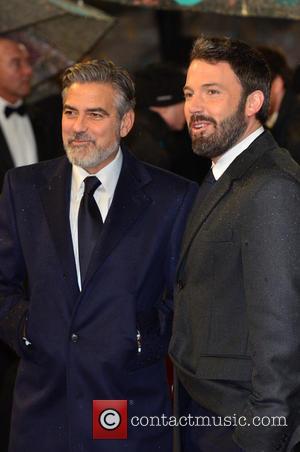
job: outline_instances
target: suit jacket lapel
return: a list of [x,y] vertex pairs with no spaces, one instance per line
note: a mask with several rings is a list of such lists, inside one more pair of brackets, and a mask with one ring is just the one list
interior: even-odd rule
[[228,191],[231,188],[232,179],[224,175],[213,188],[208,194],[204,200],[197,198],[193,207],[192,212],[187,225],[184,237],[182,248],[182,256],[185,255],[190,246],[190,245],[198,231],[202,226],[208,216],[218,203]]
[[14,167],[14,162],[13,162],[8,146],[2,130],[0,127],[0,145],[1,153],[0,151],[1,166],[4,171]]
[[88,283],[90,279],[106,258],[123,238],[131,227],[152,201],[144,192],[142,187],[151,180],[150,176],[146,169],[132,156],[127,151],[123,149],[123,163],[120,175],[115,192],[112,204],[105,222],[102,233],[95,247],[87,273],[83,289]]
[[40,186],[40,193],[49,227],[58,256],[61,263],[63,276],[74,299],[79,293],[71,233],[69,219],[71,180],[71,166],[65,157],[52,162],[59,162],[54,173],[49,178],[49,175],[43,178],[43,181]]
[[230,189],[234,180],[240,179],[243,175],[257,160],[260,156],[268,150],[278,146],[269,132],[264,132],[243,152],[236,158],[218,181],[214,188],[209,193],[203,202],[198,202],[196,199],[186,230],[182,247],[181,261],[188,251],[195,236],[211,212]]

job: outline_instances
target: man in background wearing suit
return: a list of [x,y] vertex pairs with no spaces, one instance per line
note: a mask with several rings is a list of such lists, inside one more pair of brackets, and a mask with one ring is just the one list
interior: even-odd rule
[[33,105],[25,107],[24,98],[30,94],[31,87],[31,83],[33,72],[28,51],[23,44],[4,37],[0,37],[0,190],[1,190],[4,176],[7,170],[11,168],[28,164],[58,156],[55,149],[51,149],[51,132],[47,130],[47,125],[42,122],[40,113]]
[[[138,161],[119,143],[132,127],[134,119],[134,86],[127,72],[106,61],[92,61],[75,65],[66,70],[63,80],[63,108],[62,131],[67,157],[11,170],[7,174],[0,203],[0,335],[21,357],[15,388],[9,452],[70,452],[171,451],[171,432],[167,427],[128,427],[128,439],[93,440],[92,430],[93,400],[128,400],[128,417],[170,414],[170,400],[166,376],[165,357],[170,334],[172,291],[180,242],[186,218],[197,191],[197,185],[172,174]],[[30,292],[25,294],[21,286],[26,276]]]
[[201,38],[194,43],[185,86],[185,114],[188,123],[194,152],[212,160],[212,173],[200,190],[185,232],[177,277],[174,328],[170,349],[179,380],[178,396],[180,413],[206,417],[210,420],[204,426],[186,427],[180,432],[182,451],[187,452],[233,452],[241,450],[256,452],[287,451],[300,439],[295,432],[300,422],[300,335],[299,330],[300,308],[300,170],[287,151],[278,147],[272,136],[261,125],[268,113],[270,77],[266,63],[258,52],[244,43],[226,38]]

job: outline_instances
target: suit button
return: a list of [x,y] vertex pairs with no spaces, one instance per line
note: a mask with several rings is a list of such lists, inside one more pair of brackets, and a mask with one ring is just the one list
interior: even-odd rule
[[71,336],[71,340],[73,343],[77,343],[79,339],[79,338],[78,334],[73,333]]
[[184,287],[184,282],[182,280],[178,280],[177,283],[177,288],[178,290],[182,290]]

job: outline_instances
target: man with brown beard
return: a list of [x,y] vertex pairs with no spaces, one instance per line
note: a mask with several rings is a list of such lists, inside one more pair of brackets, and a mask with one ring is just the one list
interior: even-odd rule
[[212,173],[200,190],[185,232],[177,276],[177,289],[175,295],[175,316],[170,351],[178,375],[178,414],[195,416],[187,427],[181,428],[176,450],[187,452],[234,452],[242,450],[250,452],[290,451],[299,439],[296,429],[299,424],[300,386],[300,340],[299,329],[300,307],[300,245],[299,241],[300,219],[300,170],[287,151],[278,147],[272,136],[262,126],[268,112],[270,81],[269,71],[261,55],[244,43],[226,38],[200,39],[195,41],[185,87],[185,113],[195,153],[212,160]]

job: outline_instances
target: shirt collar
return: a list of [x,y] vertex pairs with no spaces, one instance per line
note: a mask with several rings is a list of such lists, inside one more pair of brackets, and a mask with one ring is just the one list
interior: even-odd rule
[[[117,154],[113,161],[93,175],[97,177],[101,182],[101,186],[98,188],[108,193],[108,194],[113,196],[117,183],[120,174],[123,158],[122,152],[119,146]],[[72,184],[75,194],[82,194],[84,187],[84,182],[83,182],[86,177],[91,176],[86,170],[76,165],[72,165]]]
[[231,148],[222,155],[220,157],[216,163],[212,163],[212,171],[214,176],[216,180],[218,180],[234,160],[244,151],[245,151],[256,138],[263,133],[264,129],[263,126],[261,126],[253,132],[240,142]]

